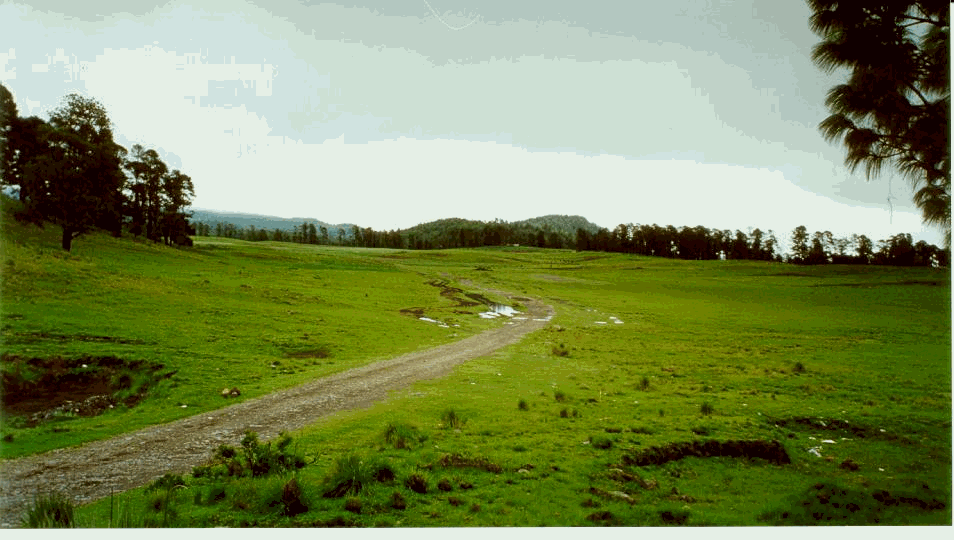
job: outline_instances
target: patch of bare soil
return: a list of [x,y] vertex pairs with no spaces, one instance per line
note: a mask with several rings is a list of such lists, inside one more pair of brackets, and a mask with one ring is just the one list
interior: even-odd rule
[[817,284],[813,287],[845,287],[870,288],[884,286],[915,285],[932,286],[939,286],[944,283],[934,280],[902,280],[900,281],[883,282],[851,283],[823,284]]
[[13,334],[14,339],[27,342],[54,340],[64,342],[68,341],[71,342],[75,341],[122,344],[133,345],[143,345],[147,343],[142,340],[121,338],[112,336],[102,336],[82,334],[63,334],[43,332],[19,332]]
[[[440,280],[428,281],[428,285],[441,289],[440,295],[455,303],[452,307],[472,307],[482,305],[490,305],[494,303],[484,296],[478,293],[465,293],[460,289],[449,285],[446,281]],[[420,307],[401,308],[400,313],[416,317],[420,317],[424,316],[424,308]]]
[[490,354],[500,348],[517,342],[525,335],[545,326],[553,308],[535,300],[525,301],[529,317],[456,342],[346,371],[293,388],[170,423],[150,427],[110,439],[27,457],[0,462],[0,527],[18,527],[23,514],[36,494],[55,490],[67,494],[77,505],[149,483],[166,473],[184,474],[207,459],[211,450],[222,444],[238,446],[246,430],[256,431],[263,442],[275,437],[282,431],[293,431],[309,425],[319,418],[338,411],[366,407],[419,380],[442,377],[463,362]]
[[83,356],[71,359],[56,356],[48,358],[24,358],[16,355],[4,354],[2,358],[4,369],[2,375],[2,409],[4,417],[19,416],[25,418],[27,425],[33,426],[60,415],[96,416],[122,401],[126,406],[133,406],[141,400],[151,384],[171,374],[160,375],[163,365],[137,360],[130,361],[113,356]]
[[624,465],[640,467],[650,465],[659,465],[688,457],[715,457],[758,458],[766,460],[778,465],[791,463],[791,459],[781,444],[777,441],[764,441],[760,440],[719,442],[714,440],[704,442],[698,441],[679,443],[674,443],[659,447],[652,447],[633,455],[623,455],[621,459]]

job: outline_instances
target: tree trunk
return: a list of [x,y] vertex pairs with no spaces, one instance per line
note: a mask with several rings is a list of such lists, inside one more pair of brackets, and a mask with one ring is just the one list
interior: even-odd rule
[[62,248],[67,251],[71,251],[71,244],[74,237],[72,228],[67,226],[63,226],[62,239]]

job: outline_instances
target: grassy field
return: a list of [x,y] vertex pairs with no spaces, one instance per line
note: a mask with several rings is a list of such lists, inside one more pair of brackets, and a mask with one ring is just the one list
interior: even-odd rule
[[[70,360],[85,355],[93,359],[74,362],[53,386],[62,388],[81,375],[98,381],[98,375],[115,378],[127,374],[98,364],[95,359],[104,356],[161,368],[132,370],[125,397],[149,396],[133,407],[117,404],[118,411],[90,418],[63,416],[30,428],[27,414],[3,419],[2,457],[15,457],[94,440],[230,404],[220,396],[222,388],[239,388],[241,401],[334,372],[471,335],[493,324],[470,314],[486,310],[484,306],[461,307],[431,283],[442,278],[424,264],[407,270],[401,264],[403,255],[392,251],[342,250],[266,242],[253,244],[222,239],[200,243],[193,249],[174,249],[96,234],[82,237],[69,255],[58,248],[54,226],[43,230],[19,225],[4,210],[2,308],[3,369],[28,383],[39,378],[26,360],[59,356]],[[425,316],[460,326],[447,330],[400,311],[418,307]]]
[[[691,262],[627,256],[516,248],[415,252],[327,248],[200,239],[192,250],[175,250],[93,235],[79,240],[71,256],[57,251],[55,234],[4,222],[3,330],[6,373],[19,363],[10,358],[108,355],[162,365],[148,385],[142,402],[88,418],[63,416],[31,428],[23,417],[4,417],[3,457],[12,457],[100,438],[224,405],[220,389],[237,385],[245,399],[331,372],[470,335],[498,323],[477,318],[478,306],[460,308],[431,283],[439,278],[467,290],[468,283],[542,298],[558,310],[551,325],[511,347],[461,366],[445,379],[422,382],[369,409],[335,415],[297,433],[285,450],[250,443],[249,455],[298,454],[306,466],[252,478],[229,476],[225,457],[180,482],[169,480],[76,509],[76,523],[82,526],[467,526],[911,524],[951,524],[951,296],[948,270],[871,267],[802,267],[756,262]],[[426,316],[461,325],[445,329],[400,312],[421,307]],[[758,452],[782,449],[788,460],[761,459]],[[690,455],[737,452],[744,446],[748,457]]]

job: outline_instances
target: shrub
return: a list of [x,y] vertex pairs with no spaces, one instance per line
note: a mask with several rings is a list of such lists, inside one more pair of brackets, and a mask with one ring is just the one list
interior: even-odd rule
[[562,408],[559,414],[559,415],[561,418],[565,418],[569,417],[569,413],[567,408]]
[[796,362],[793,368],[793,372],[796,373],[801,373],[805,372],[805,367],[803,363],[801,362]]
[[645,391],[649,389],[650,387],[650,382],[648,378],[649,377],[643,376],[640,381],[639,386],[640,389]]
[[529,408],[528,402],[524,399],[520,399],[518,402],[518,409],[524,411],[528,410]]
[[253,476],[264,476],[272,472],[281,473],[304,467],[305,463],[304,458],[291,452],[289,447],[293,439],[286,433],[281,433],[273,448],[272,441],[264,444],[259,442],[257,434],[251,431],[246,431],[245,436],[241,442],[245,462],[244,464],[251,472]]
[[568,396],[561,390],[555,390],[554,393],[554,399],[558,402],[565,402],[568,398]]
[[569,356],[569,351],[565,347],[565,345],[561,343],[558,347],[552,347],[552,354],[559,357],[565,357]]
[[74,507],[71,501],[63,495],[54,492],[43,496],[38,496],[34,502],[33,507],[29,509],[26,517],[21,525],[26,528],[72,528],[74,524]]

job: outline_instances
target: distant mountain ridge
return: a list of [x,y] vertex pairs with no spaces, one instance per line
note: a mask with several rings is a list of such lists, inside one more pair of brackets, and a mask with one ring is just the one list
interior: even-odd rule
[[351,238],[353,223],[331,224],[318,219],[297,217],[289,218],[256,214],[196,209],[192,211],[191,223],[205,223],[214,227],[218,223],[232,223],[238,228],[247,228],[252,225],[257,229],[272,231],[279,229],[285,232],[290,232],[303,223],[315,224],[316,228],[326,227],[330,236],[335,236],[338,228],[344,229],[347,238]]
[[514,224],[526,224],[543,229],[548,229],[558,233],[571,236],[575,236],[577,229],[583,229],[592,234],[598,233],[600,227],[582,216],[576,215],[560,215],[552,214],[520,221],[514,222]]
[[[213,227],[218,223],[232,223],[238,228],[247,228],[251,226],[269,231],[277,229],[288,232],[304,223],[313,223],[318,227],[326,226],[330,235],[335,236],[338,228],[344,229],[346,238],[352,237],[353,223],[343,223],[333,224],[314,218],[293,217],[289,218],[249,213],[194,209],[191,221],[195,223],[206,223]],[[584,217],[576,215],[562,215],[552,214],[518,221],[509,222],[513,225],[551,231],[571,238],[575,237],[577,228],[582,228],[593,235],[601,228]],[[405,229],[400,229],[402,233],[442,230],[454,227],[474,227],[494,223],[453,217],[441,219],[416,225]]]

